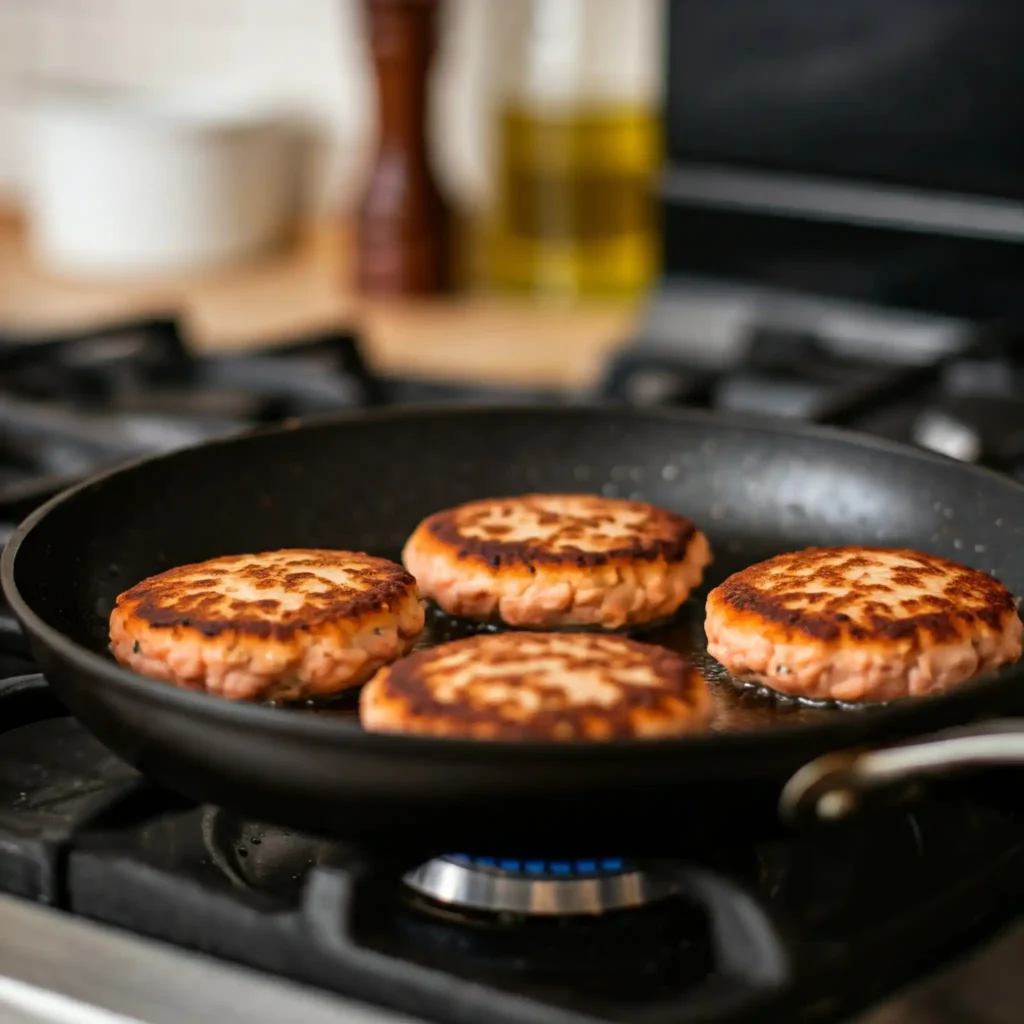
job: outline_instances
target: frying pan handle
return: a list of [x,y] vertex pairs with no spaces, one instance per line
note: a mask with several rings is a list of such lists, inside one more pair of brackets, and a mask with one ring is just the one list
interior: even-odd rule
[[780,814],[788,821],[836,821],[846,818],[868,803],[890,802],[915,796],[924,781],[1002,765],[1024,765],[1024,719],[1005,719],[986,722],[942,731],[920,740],[879,749],[837,751],[811,761],[793,775],[783,789],[779,803]]

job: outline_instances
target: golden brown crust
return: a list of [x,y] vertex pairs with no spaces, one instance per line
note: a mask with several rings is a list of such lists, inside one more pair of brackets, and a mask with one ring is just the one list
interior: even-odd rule
[[216,558],[203,562],[177,567],[142,581],[118,596],[116,606],[149,629],[186,629],[209,639],[225,632],[261,639],[288,641],[300,632],[373,613],[407,597],[416,585],[412,576],[396,563],[361,553],[316,549],[288,549],[274,552]]
[[142,675],[235,700],[289,700],[327,695],[364,682],[379,668],[410,650],[424,626],[424,612],[414,579],[397,564],[362,553],[295,549],[217,558],[173,569],[143,581],[120,595],[110,617],[111,652],[118,661]]
[[780,555],[734,574],[709,594],[708,607],[737,621],[755,620],[769,630],[790,637],[799,635],[830,644],[886,644],[906,640],[924,632],[935,642],[946,642],[979,630],[1000,631],[1008,616],[1016,615],[1014,599],[1002,584],[985,573],[934,555],[909,550],[850,546],[841,548],[814,548]]
[[645,503],[574,494],[532,494],[519,497],[478,501],[431,515],[416,528],[403,549],[403,562],[416,577],[422,592],[450,614],[480,620],[496,619],[513,626],[540,629],[588,626],[616,629],[645,625],[672,616],[699,582],[711,556],[706,539],[686,517]]
[[479,635],[413,654],[380,671],[361,693],[360,717],[368,729],[500,740],[603,740],[626,737],[675,735],[702,726],[710,715],[710,697],[702,675],[675,652],[616,636],[518,632]]
[[684,559],[696,528],[687,517],[646,503],[588,495],[530,494],[516,497],[476,501],[429,516],[417,529],[417,534],[426,534],[444,547],[454,550],[460,560],[481,562],[494,570],[525,568],[542,564],[588,568],[607,565],[618,560],[676,562]]

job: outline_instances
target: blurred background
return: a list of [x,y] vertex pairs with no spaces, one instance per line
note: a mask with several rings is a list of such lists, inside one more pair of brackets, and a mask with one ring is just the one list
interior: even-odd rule
[[796,0],[338,0],[0,0],[0,521],[11,522],[67,481],[140,452],[162,450],[284,419],[401,401],[608,401],[688,405],[851,426],[1024,476],[1024,410],[1018,337],[1024,229],[1024,143],[1011,97],[1020,83],[1024,14],[997,0],[851,0],[824,5]]
[[[847,426],[1024,477],[1024,107],[1024,7],[1004,0],[141,0],[0,0],[0,547],[23,515],[71,482],[125,459],[296,418],[408,402],[618,402],[675,405]],[[931,991],[926,1012],[877,1020],[1019,1021],[1019,934],[999,964]],[[0,675],[32,671],[13,621],[0,608]],[[628,469],[605,493],[629,493]]]

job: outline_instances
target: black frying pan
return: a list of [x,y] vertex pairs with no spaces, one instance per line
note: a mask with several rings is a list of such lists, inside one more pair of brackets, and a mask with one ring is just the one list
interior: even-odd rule
[[[2,562],[3,589],[58,697],[107,745],[159,782],[194,797],[308,831],[445,849],[660,851],[728,831],[757,829],[774,820],[781,789],[805,763],[837,749],[881,744],[1018,708],[1024,701],[1024,675],[1013,669],[944,696],[852,711],[784,704],[738,687],[708,665],[719,703],[715,730],[679,740],[563,744],[497,743],[368,734],[351,713],[236,704],[143,679],[117,666],[107,652],[107,618],[117,593],[148,574],[210,556],[282,547],[349,547],[395,557],[409,532],[426,514],[469,499],[534,491],[576,490],[637,497],[687,513],[707,532],[717,557],[708,582],[776,552],[814,544],[863,543],[909,546],[944,555],[992,572],[1017,594],[1024,593],[1024,488],[1005,478],[930,455],[831,430],[736,421],[693,412],[651,412],[593,409],[429,410],[364,415],[226,441],[131,465],[68,491],[30,516],[7,545]],[[807,768],[788,796],[828,793],[822,812],[836,814],[851,804],[833,782],[857,787],[856,762],[845,760]],[[702,646],[703,593],[696,595],[675,625],[651,637],[708,661]],[[955,759],[958,751],[926,745],[895,776]]]

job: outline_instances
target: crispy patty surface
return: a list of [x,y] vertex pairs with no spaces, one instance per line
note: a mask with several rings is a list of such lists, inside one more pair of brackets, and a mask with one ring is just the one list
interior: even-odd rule
[[615,738],[671,736],[701,727],[710,716],[711,703],[706,684],[699,672],[675,652],[622,637],[590,634],[523,632],[483,634],[415,653],[379,671],[360,694],[360,718],[366,729],[495,740],[607,740]]
[[707,540],[687,517],[646,503],[575,494],[534,494],[476,501],[432,515],[420,523],[405,545],[402,559],[424,593],[448,613],[476,620],[499,620],[511,626],[542,629],[587,626],[615,629],[646,624],[672,615],[698,584],[711,557]]
[[110,616],[111,650],[118,661],[142,675],[237,700],[293,699],[320,696],[362,683],[380,667],[411,649],[424,626],[424,613],[414,579],[398,564],[362,553],[330,550],[293,549],[224,557],[171,569],[142,581],[120,595]]
[[708,595],[705,627],[709,653],[737,677],[752,680],[791,696],[848,701],[883,701],[944,690],[1021,656],[1022,625],[1012,595],[992,576],[937,556],[903,549],[844,547],[814,548],[780,555],[734,574]]

